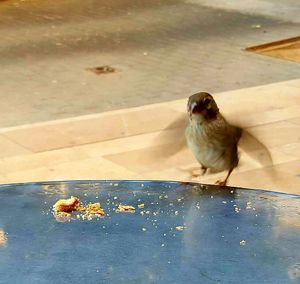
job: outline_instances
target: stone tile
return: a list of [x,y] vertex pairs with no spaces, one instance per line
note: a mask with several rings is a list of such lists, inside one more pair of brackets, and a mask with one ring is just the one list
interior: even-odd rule
[[264,144],[268,148],[293,143],[300,141],[300,126],[287,121],[284,121],[275,123],[252,127],[247,129],[247,130]]
[[285,85],[288,86],[299,87],[300,83],[300,79],[294,79],[296,80],[291,80],[285,81]]
[[185,170],[178,168],[170,167],[163,170],[156,170],[143,173],[142,176],[144,179],[157,180],[167,180],[186,181],[191,181],[190,171],[189,170]]
[[[283,163],[293,161],[299,159],[296,157],[282,152],[276,149],[271,149],[270,148],[269,153],[265,153],[265,152],[260,150],[247,152],[240,152],[240,159],[239,164],[236,170],[240,172],[261,168],[263,168]],[[271,156],[265,156],[269,154]]]
[[[199,165],[185,144],[184,133],[186,99],[171,102],[74,118],[0,130],[0,143],[11,143],[20,147],[19,152],[13,147],[11,151],[15,157],[7,156],[9,146],[3,144],[4,156],[0,157],[0,182],[18,182],[44,180],[81,179],[153,179],[193,181],[205,183],[213,183],[226,177],[226,172],[210,173],[200,177],[191,177],[192,170],[199,169]],[[250,126],[247,130],[266,146],[271,155],[273,163],[269,165],[265,150],[249,136],[244,136],[241,144],[239,167],[233,171],[229,181],[229,185],[270,189],[291,192],[299,192],[298,185],[300,146],[300,129],[298,112],[299,96],[295,91],[300,81],[294,81],[217,94],[215,97],[229,119],[239,119],[246,126]],[[39,152],[30,154],[30,150]]]
[[282,163],[275,166],[273,167],[277,170],[284,173],[293,175],[296,178],[300,179],[300,159],[292,161],[286,163]]
[[[106,141],[84,145],[74,147],[75,150],[85,153],[90,157],[116,154],[121,152],[132,151],[160,145],[169,144],[173,143],[172,149],[173,152],[177,152],[175,151],[181,149],[181,145],[184,144],[185,146],[185,139],[183,133],[184,129],[179,128],[175,129],[169,129],[161,131],[143,134],[127,137]],[[179,140],[178,136],[182,137]],[[175,139],[176,143],[174,143]],[[180,145],[178,143],[182,143]]]
[[84,160],[90,157],[85,153],[77,150],[73,148],[66,148],[64,149],[54,150],[45,152],[37,153],[30,154],[12,157],[0,158],[0,174],[5,172],[6,173],[16,172],[29,170],[34,169],[41,167],[47,168],[48,167],[50,168],[63,163]]
[[124,136],[125,132],[124,126],[120,116],[115,115],[113,116],[99,117],[99,118],[70,122],[59,124],[43,126],[43,125],[36,127],[25,129],[14,130],[1,134],[34,152],[39,152],[74,146],[77,145],[112,139]]
[[236,124],[245,127],[245,128],[250,127],[266,124],[283,121],[288,120],[292,122],[294,117],[298,116],[299,112],[300,105],[294,105],[294,106],[278,108],[270,110],[261,111],[257,112],[252,109],[254,108],[249,108],[248,111],[241,109],[235,112],[230,113],[226,115],[227,120],[234,124]]
[[[137,111],[125,113],[121,116],[123,120],[126,130],[127,135],[134,135],[152,132],[167,128],[175,128],[179,127],[184,126],[184,120],[179,119],[182,117],[182,113],[171,109],[165,106],[154,106],[151,108],[144,108],[146,109],[141,108]],[[170,121],[174,121],[174,124],[170,124]]]
[[[276,191],[285,192],[296,194],[300,194],[300,179],[299,174],[295,173],[295,166],[299,168],[299,160],[296,162],[290,162],[275,166],[270,168],[258,169],[251,171],[236,173],[231,177],[229,185],[238,186],[252,188],[264,189],[268,189]],[[288,169],[292,169],[289,172]]]
[[[253,158],[256,154],[253,155],[248,153],[241,153],[240,165],[234,170],[229,179],[228,185],[252,188],[261,188],[282,191],[291,190],[295,193],[300,193],[300,190],[295,187],[291,189],[287,189],[282,180],[286,181],[285,174],[287,164],[291,169],[288,179],[296,177],[291,174],[293,171],[298,172],[299,161],[297,158],[283,154],[280,151],[270,150],[274,163],[273,167],[265,167]],[[175,168],[167,170],[159,171],[150,173],[146,173],[146,176],[150,175],[153,180],[157,177],[165,179],[172,179],[172,175],[176,177],[176,180],[190,181],[213,184],[218,180],[223,180],[226,176],[226,171],[215,173],[208,172],[204,175],[192,178],[190,170],[183,171]],[[197,169],[198,164],[196,162],[193,166]],[[242,180],[241,176],[246,178]]]
[[288,81],[248,88],[235,90],[221,93],[215,94],[216,101],[223,107],[223,111],[227,110],[234,113],[232,110],[236,111],[240,109],[244,111],[258,112],[262,111],[273,110],[281,108],[289,107],[300,104],[299,89],[300,84],[300,80],[291,80],[293,81]]
[[299,118],[298,116],[294,118],[289,120],[289,121],[293,123],[298,124],[300,125],[300,116]]
[[102,115],[98,117],[64,122],[51,125],[42,125],[35,127],[23,129],[23,128],[5,132],[1,134],[34,152],[39,152],[85,144],[114,139],[127,136],[147,133],[160,130],[166,128],[173,128],[181,126],[182,122],[180,119],[176,124],[169,125],[169,121],[175,120],[182,114],[164,107],[153,107],[150,109],[142,109],[138,111],[130,112],[117,115]]
[[77,179],[133,179],[137,178],[137,175],[124,168],[114,164],[104,159],[100,158],[90,159],[62,163],[50,166],[45,166],[41,165],[33,169],[2,173],[0,175],[1,183],[25,182],[40,181],[68,180]]
[[[254,16],[225,10],[216,18],[216,10],[199,5],[199,0],[195,0],[193,4],[182,1],[171,2],[161,1],[139,1],[138,8],[132,1],[117,1],[108,1],[97,7],[84,1],[69,1],[53,4],[49,1],[38,4],[34,1],[21,1],[18,7],[3,7],[11,5],[11,1],[1,1],[1,22],[3,51],[1,76],[2,107],[3,111],[0,115],[1,125],[10,125],[23,121],[37,121],[101,111],[129,106],[146,104],[150,102],[180,98],[199,88],[218,91],[227,90],[295,77],[298,70],[296,64],[248,54],[240,49],[251,43],[268,41],[284,34],[287,38],[298,31],[298,26],[290,23],[285,23],[263,16]],[[102,77],[89,73],[84,69],[102,63],[120,68],[120,72]],[[54,9],[59,20],[40,17],[40,21],[36,21],[35,16]],[[263,33],[250,27],[255,18],[269,32]],[[57,32],[49,33],[49,21],[56,24]],[[136,21],[131,21],[126,13],[130,10],[134,11]],[[115,9],[120,17],[108,17]],[[15,30],[16,18],[17,9],[19,27]],[[209,34],[203,27],[209,27]],[[30,28],[30,34],[23,36]],[[278,12],[276,17],[285,14]],[[186,20],[182,21],[183,12]],[[264,8],[263,13],[270,10]],[[186,58],[194,58],[187,62]],[[62,46],[55,46],[56,42]]]
[[297,143],[292,143],[283,145],[279,147],[275,147],[274,150],[276,150],[292,157],[295,159],[300,158],[300,141],[299,143],[295,142]]
[[104,155],[103,157],[121,166],[125,167],[130,170],[140,174],[145,173],[149,171],[159,171],[167,169],[176,165],[176,167],[190,163],[194,161],[194,159],[191,152],[186,148],[181,152],[173,153],[172,144],[167,144],[132,151],[124,152],[111,155]]
[[0,154],[0,158],[9,157],[14,156],[28,154],[32,152],[29,150],[12,141],[6,137],[2,135],[0,135],[0,150],[1,148]]

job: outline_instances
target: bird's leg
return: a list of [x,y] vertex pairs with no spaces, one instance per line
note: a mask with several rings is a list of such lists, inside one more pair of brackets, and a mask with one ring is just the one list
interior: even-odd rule
[[202,175],[204,175],[207,171],[207,167],[206,167],[202,165],[201,164]]
[[215,183],[218,185],[222,186],[226,186],[227,184],[228,179],[234,168],[233,166],[229,171],[225,179],[226,180],[221,181],[223,180],[219,180]]

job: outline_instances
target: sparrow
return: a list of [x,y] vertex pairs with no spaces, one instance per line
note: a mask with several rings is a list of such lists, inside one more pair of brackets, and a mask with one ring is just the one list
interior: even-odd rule
[[217,181],[216,184],[223,186],[226,186],[229,177],[232,172],[239,162],[238,151],[238,144],[242,134],[242,129],[238,127],[234,126],[227,122],[220,112],[218,107],[212,95],[205,92],[199,92],[189,97],[187,105],[188,117],[188,124],[185,130],[185,135],[188,146],[199,163],[203,171],[203,174],[209,169],[214,172],[228,171],[226,179]]

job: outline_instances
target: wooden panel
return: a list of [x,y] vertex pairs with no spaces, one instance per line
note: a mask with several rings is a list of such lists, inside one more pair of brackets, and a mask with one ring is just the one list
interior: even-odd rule
[[298,62],[300,63],[300,37],[296,37],[294,38],[286,39],[274,42],[264,44],[247,48],[245,49],[248,51],[252,51],[257,53],[274,57],[287,60]]

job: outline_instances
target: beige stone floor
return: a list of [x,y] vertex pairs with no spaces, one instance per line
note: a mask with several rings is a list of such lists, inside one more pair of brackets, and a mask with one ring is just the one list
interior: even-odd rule
[[[186,147],[181,148],[185,119],[186,99],[145,106],[40,123],[0,129],[0,144],[2,150],[0,154],[0,183],[10,183],[36,181],[78,179],[156,179],[189,181],[199,181],[205,183],[214,183],[219,177],[223,177],[227,173],[210,174],[200,177],[191,177],[191,171],[198,168],[198,164]],[[272,166],[263,164],[260,150],[251,148],[246,152],[241,149],[240,165],[232,174],[228,185],[255,188],[260,188],[300,194],[300,79],[215,94],[214,96],[222,112],[227,119],[244,127],[267,147],[272,156],[273,162]]]

